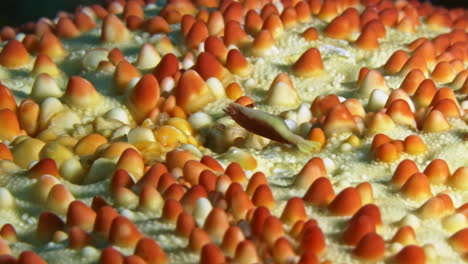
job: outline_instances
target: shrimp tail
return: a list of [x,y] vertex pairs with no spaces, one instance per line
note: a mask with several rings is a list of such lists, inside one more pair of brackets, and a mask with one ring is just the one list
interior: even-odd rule
[[301,152],[308,153],[315,153],[320,151],[321,147],[320,143],[317,142],[304,139],[302,139],[296,143],[296,145]]

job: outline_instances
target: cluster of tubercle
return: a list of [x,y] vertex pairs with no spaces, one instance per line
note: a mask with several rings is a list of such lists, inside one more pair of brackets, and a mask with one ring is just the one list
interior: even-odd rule
[[[162,6],[151,0],[113,0],[106,4],[80,7],[73,13],[60,12],[54,20],[44,18],[17,28],[5,27],[1,30],[0,79],[0,214],[8,215],[0,224],[0,263],[59,263],[46,247],[86,263],[265,263],[349,263],[389,261],[399,264],[437,263],[440,254],[441,262],[468,260],[468,86],[468,11],[464,9],[449,10],[413,0],[170,0]],[[379,66],[368,66],[360,62],[335,93],[321,92],[320,88],[307,86],[328,84],[341,73],[331,53],[322,47],[323,43],[337,44],[364,57],[379,53],[389,54]],[[240,117],[244,123],[234,121],[221,110],[232,104],[274,114],[278,119]],[[312,153],[299,151],[292,141],[279,137],[276,122],[283,122],[291,134],[317,146]],[[354,175],[344,178],[347,163],[376,168],[377,175]],[[397,198],[405,214],[397,220],[386,207],[386,194]],[[303,46],[292,55],[282,56],[286,35]],[[440,139],[438,147],[452,149],[461,156],[446,161],[437,155],[448,155],[431,144]],[[406,42],[387,47],[389,34],[404,34]],[[437,236],[427,238],[418,228],[426,231],[434,220]],[[309,102],[304,97],[310,89],[316,95]],[[286,63],[274,66],[275,57],[281,57]],[[447,252],[438,252],[440,244]]]

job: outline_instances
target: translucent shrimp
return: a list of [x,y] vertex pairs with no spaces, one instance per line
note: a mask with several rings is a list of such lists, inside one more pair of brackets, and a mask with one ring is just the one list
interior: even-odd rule
[[224,111],[236,121],[241,126],[247,130],[258,135],[262,136],[281,143],[293,144],[297,146],[300,151],[305,152],[318,152],[320,149],[320,143],[308,140],[307,140],[298,135],[297,135],[290,131],[285,122],[280,118],[274,115],[261,111],[246,107],[236,103],[231,103]]

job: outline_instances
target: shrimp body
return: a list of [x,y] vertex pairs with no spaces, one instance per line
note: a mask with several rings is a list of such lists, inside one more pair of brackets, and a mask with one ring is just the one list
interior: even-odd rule
[[320,149],[320,144],[316,142],[307,140],[298,135],[297,135],[290,131],[285,122],[280,118],[274,115],[261,111],[246,107],[236,103],[231,103],[224,111],[235,121],[241,126],[247,130],[258,135],[271,139],[280,143],[293,144],[297,146],[301,152],[318,152]]

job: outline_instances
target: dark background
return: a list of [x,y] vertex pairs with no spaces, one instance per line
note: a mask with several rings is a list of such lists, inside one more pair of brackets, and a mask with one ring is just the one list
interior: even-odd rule
[[427,2],[432,2],[434,5],[447,7],[448,8],[454,8],[459,7],[468,8],[468,0],[433,0]]
[[[98,3],[103,4],[106,0],[0,0],[1,5],[0,10],[0,27],[5,25],[16,26],[31,21],[36,21],[41,17],[45,17],[54,18],[58,10],[72,11],[77,7],[81,5],[89,5]],[[468,0],[432,0],[431,2],[435,5],[449,7],[447,8],[463,7],[468,8]]]
[[41,17],[55,18],[57,11],[72,11],[77,7],[81,5],[89,5],[98,3],[100,4],[104,3],[104,0],[0,0],[1,5],[0,10],[0,27],[6,25],[17,26],[30,21],[36,21]]

